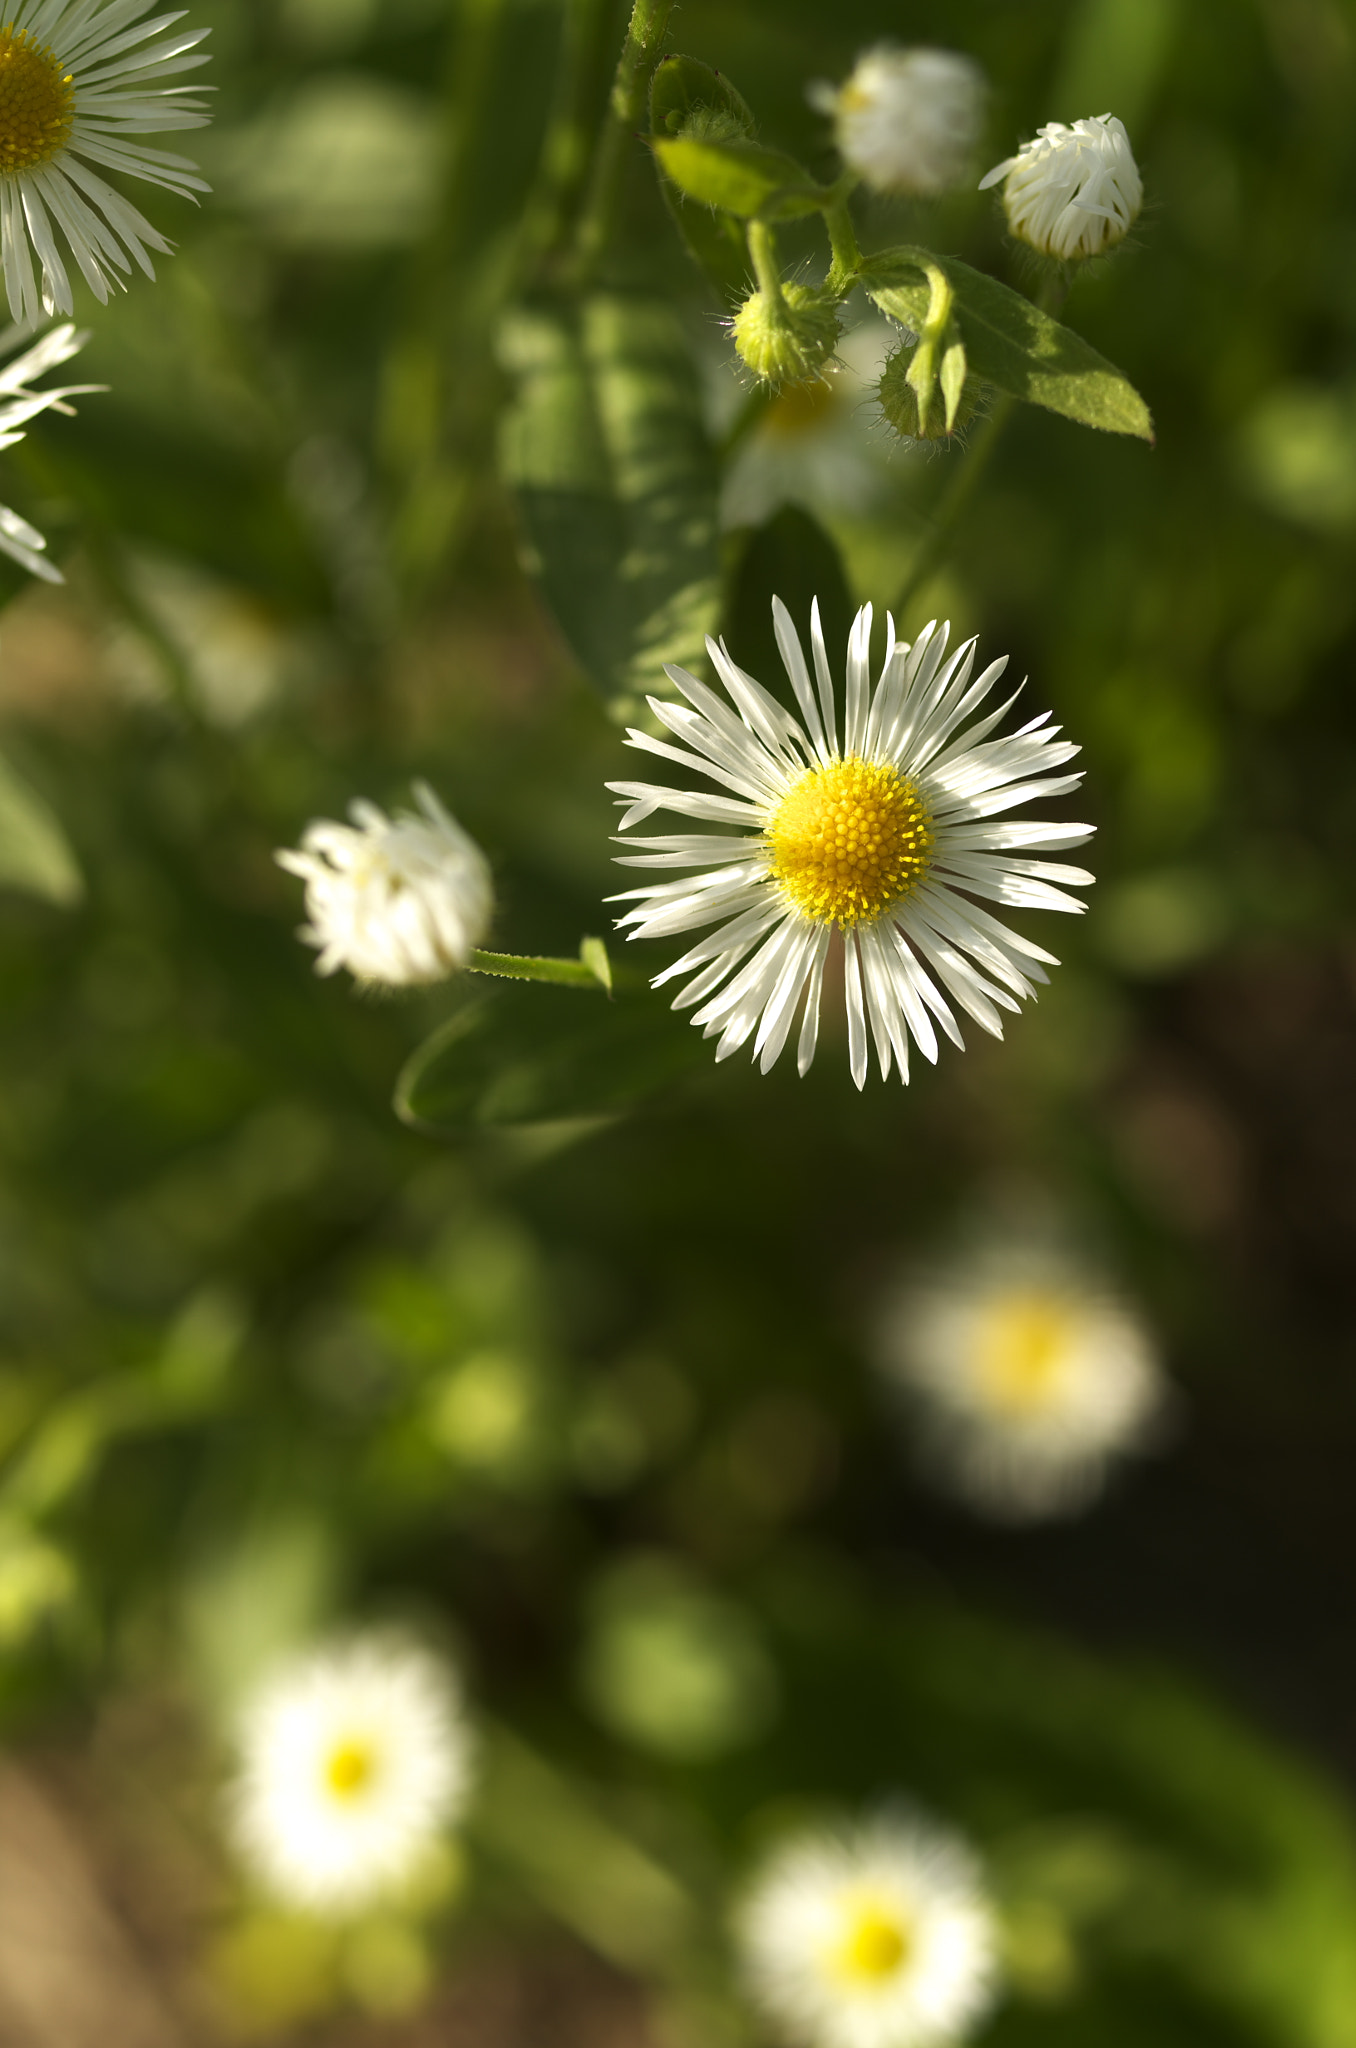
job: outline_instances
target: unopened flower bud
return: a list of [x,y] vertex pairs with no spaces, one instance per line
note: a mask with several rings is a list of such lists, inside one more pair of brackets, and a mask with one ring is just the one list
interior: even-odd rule
[[920,411],[918,392],[907,380],[914,352],[907,347],[898,351],[887,361],[878,386],[877,396],[884,417],[895,431],[904,438],[932,441],[943,440],[962,431],[975,418],[982,391],[981,380],[968,374],[965,379],[955,416],[949,428],[946,423],[946,401],[939,381],[935,383],[925,411]]
[[809,286],[788,283],[777,291],[759,290],[749,295],[735,315],[731,329],[741,359],[762,381],[776,385],[806,381],[816,376],[831,356],[840,331],[836,309]]
[[878,191],[933,196],[962,182],[979,137],[985,86],[983,73],[971,59],[954,52],[930,48],[899,49],[883,44],[863,54],[847,83],[838,89],[823,84],[811,87],[811,102],[834,119],[836,144],[847,166]]
[[1094,257],[1122,241],[1142,209],[1143,187],[1124,126],[1118,118],[1106,115],[1066,124],[1050,122],[1014,156],[997,165],[981,180],[980,190],[1003,182],[1003,203],[1011,233],[1042,253],[1065,260]]

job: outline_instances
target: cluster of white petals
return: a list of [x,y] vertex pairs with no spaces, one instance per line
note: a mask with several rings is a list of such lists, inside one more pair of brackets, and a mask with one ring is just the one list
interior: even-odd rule
[[[66,402],[72,397],[105,388],[86,384],[33,390],[33,381],[76,355],[89,338],[88,333],[77,333],[73,325],[65,324],[53,329],[0,368],[0,451],[22,441],[27,423],[46,409],[70,415],[74,409]],[[44,557],[47,541],[37,529],[8,507],[0,506],[0,550],[37,576],[55,584],[63,581],[59,571]],[[22,337],[19,329],[12,327],[0,335],[0,351]]]
[[[171,245],[99,171],[108,170],[153,183],[182,197],[209,189],[189,159],[127,140],[128,136],[188,129],[206,124],[205,103],[187,88],[163,82],[209,61],[195,51],[208,29],[162,34],[184,18],[183,10],[144,20],[152,0],[19,0],[0,29],[0,247],[10,308],[16,320],[33,323],[43,311],[73,311],[71,282],[57,240],[61,236],[100,302],[130,274],[132,261],[153,278],[150,250],[169,252]],[[32,267],[35,252],[42,273],[40,290]]]
[[413,785],[420,815],[399,811],[393,820],[375,804],[359,798],[350,805],[351,826],[328,820],[314,820],[304,832],[301,849],[277,852],[278,864],[305,880],[308,923],[299,936],[320,950],[316,971],[326,975],[345,967],[362,983],[391,987],[434,983],[462,969],[488,926],[493,906],[490,870],[484,855],[425,783]]
[[409,1644],[368,1636],[303,1657],[275,1673],[247,1705],[240,1736],[240,1767],[233,1800],[234,1833],[242,1855],[261,1881],[280,1897],[321,1912],[351,1910],[401,1883],[464,1804],[471,1780],[471,1744],[454,1679],[444,1665]]
[[1004,1238],[991,1240],[906,1290],[887,1307],[879,1329],[879,1362],[907,1399],[920,1464],[928,1478],[981,1514],[1011,1523],[1069,1515],[1090,1505],[1116,1461],[1153,1443],[1167,1408],[1167,1389],[1152,1339],[1141,1317],[1092,1269],[1066,1249],[1036,1239]]
[[842,947],[851,1073],[863,1087],[873,1039],[882,1076],[908,1077],[909,1039],[932,1062],[938,1055],[937,1029],[962,1045],[952,1002],[993,1035],[1002,1037],[1001,1010],[1016,1011],[1055,959],[980,905],[1082,911],[1066,888],[1091,882],[1086,871],[1029,856],[1087,840],[1088,824],[1006,819],[1003,815],[1035,797],[1056,797],[1076,787],[1082,775],[1052,775],[1079,751],[1042,712],[1006,738],[990,736],[1016,698],[977,716],[1007,664],[1003,657],[974,676],[975,641],[948,653],[949,627],[930,624],[912,646],[897,640],[891,619],[877,685],[870,679],[871,606],[860,611],[850,633],[842,732],[817,604],[811,610],[814,682],[788,611],[774,598],[776,637],[802,719],[797,719],[711,639],[706,648],[731,704],[680,667],[666,670],[687,703],[648,701],[679,746],[631,729],[628,744],[706,777],[720,793],[630,782],[607,785],[623,800],[622,832],[661,809],[725,826],[729,837],[697,832],[624,838],[623,866],[709,871],[623,893],[635,905],[618,920],[632,938],[665,938],[714,924],[718,927],[653,979],[689,978],[675,1000],[726,1058],[749,1040],[765,1073],[780,1055],[799,1014],[798,1066],[803,1075],[815,1057],[826,968],[836,941]]
[[906,1813],[885,1812],[842,1832],[811,1833],[791,1841],[775,1855],[746,1901],[739,1923],[742,1958],[751,1993],[770,2019],[805,2048],[938,2048],[964,2039],[990,2008],[996,1986],[995,1923],[975,1856],[954,1834]]
[[811,102],[834,119],[836,143],[846,165],[876,190],[911,195],[936,195],[959,184],[965,177],[980,134],[986,84],[979,66],[960,53],[927,47],[897,48],[885,43],[865,53],[842,88],[821,84],[811,87]]
[[980,190],[1003,182],[1003,205],[1011,232],[1041,253],[1066,260],[1094,257],[1121,242],[1138,216],[1143,202],[1143,184],[1122,121],[1106,114],[1069,124],[1049,123],[1014,156],[999,164],[981,180]]

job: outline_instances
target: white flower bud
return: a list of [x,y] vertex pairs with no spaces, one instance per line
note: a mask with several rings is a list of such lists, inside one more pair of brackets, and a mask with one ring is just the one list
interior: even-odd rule
[[979,136],[985,88],[984,74],[972,60],[958,53],[926,47],[903,50],[882,44],[861,56],[850,79],[839,90],[825,84],[811,87],[811,102],[834,119],[837,146],[847,166],[878,191],[933,196],[962,182]]
[[393,820],[374,804],[359,798],[350,807],[351,827],[331,820],[314,820],[304,833],[301,849],[278,852],[278,864],[305,880],[308,923],[299,936],[320,950],[316,971],[328,975],[345,966],[361,983],[402,986],[437,982],[463,968],[489,923],[493,902],[490,870],[483,854],[424,783],[414,784],[421,815],[401,811]]
[[1042,253],[1066,260],[1096,256],[1120,243],[1138,216],[1143,202],[1143,186],[1123,123],[1111,115],[1079,120],[1071,126],[1056,122],[1048,124],[1014,156],[997,165],[980,183],[983,190],[1003,181],[1003,202],[1011,233]]

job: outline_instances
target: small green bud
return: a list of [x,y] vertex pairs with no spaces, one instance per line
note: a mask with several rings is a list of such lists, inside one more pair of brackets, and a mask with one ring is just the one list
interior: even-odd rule
[[742,360],[762,381],[776,385],[809,381],[816,376],[830,357],[842,328],[835,307],[811,287],[788,283],[777,292],[755,291],[744,301],[733,321],[733,337]]
[[981,381],[972,375],[966,375],[952,427],[946,426],[946,403],[940,383],[934,383],[925,412],[920,415],[918,393],[907,378],[915,350],[904,347],[888,359],[878,387],[878,399],[886,421],[904,438],[932,441],[942,440],[963,430],[975,417],[982,392]]

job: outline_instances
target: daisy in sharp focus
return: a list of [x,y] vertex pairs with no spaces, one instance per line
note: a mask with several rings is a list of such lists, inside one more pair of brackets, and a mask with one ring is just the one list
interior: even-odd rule
[[325,976],[345,967],[365,985],[393,987],[435,983],[464,968],[488,926],[494,905],[490,869],[483,853],[425,783],[413,785],[420,814],[402,810],[393,819],[373,803],[359,798],[350,805],[351,826],[323,818],[308,825],[299,850],[281,850],[274,856],[280,865],[306,882],[306,909],[310,922],[299,935],[320,950],[316,971]]
[[812,608],[813,684],[787,607],[774,598],[775,631],[803,724],[708,638],[708,653],[734,708],[680,667],[666,671],[688,703],[648,702],[681,747],[631,729],[628,744],[703,775],[719,793],[626,782],[607,785],[624,801],[623,832],[661,808],[738,830],[738,837],[691,833],[624,839],[629,867],[710,869],[708,873],[623,892],[635,905],[617,921],[634,938],[657,938],[719,926],[654,978],[654,985],[688,974],[673,1008],[699,1006],[692,1020],[726,1058],[751,1038],[763,1073],[777,1061],[799,1013],[798,1066],[803,1076],[815,1056],[825,965],[836,942],[844,955],[850,1069],[859,1089],[865,1082],[873,1038],[883,1078],[894,1062],[906,1082],[910,1036],[929,1061],[937,1057],[936,1024],[961,1046],[951,1001],[999,1038],[1002,1008],[1015,1012],[1055,958],[999,920],[982,903],[1077,912],[1084,906],[1061,886],[1090,884],[1087,872],[1027,856],[1086,841],[1092,826],[1001,817],[1036,796],[1055,797],[1076,787],[1082,775],[1052,775],[1079,751],[1041,714],[1007,738],[989,738],[1015,697],[964,730],[1007,667],[1003,657],[974,678],[975,641],[948,655],[949,627],[930,624],[913,645],[897,642],[891,619],[878,684],[870,681],[871,606],[861,609],[850,632],[842,728],[816,603]]
[[1033,1238],[1007,1237],[992,1241],[905,1290],[886,1310],[877,1337],[880,1364],[906,1398],[917,1432],[917,1454],[926,1475],[939,1487],[989,1518],[1016,1523],[1070,1515],[1087,1507],[1101,1490],[1110,1468],[1130,1454],[1153,1445],[1170,1403],[1155,1344],[1141,1317],[1092,1268],[1061,1247]]
[[810,2048],[937,2048],[964,2040],[994,2001],[996,1928],[975,1857],[953,1834],[909,1815],[885,1812],[848,1831],[806,1834],[775,1854],[744,1905],[738,1931],[745,1974],[755,2000],[788,2037]]
[[418,1649],[379,1638],[363,1638],[305,1657],[279,1671],[250,1701],[243,1721],[240,1767],[233,1804],[234,1832],[242,1854],[263,1882],[281,1897],[321,1912],[353,1910],[401,1883],[464,1804],[470,1784],[470,1743],[455,1682],[445,1667]]
[[[0,369],[0,451],[21,442],[27,422],[43,411],[53,410],[70,416],[74,410],[66,400],[106,388],[92,384],[32,390],[33,380],[75,356],[90,337],[68,324],[52,329]],[[63,582],[61,574],[43,555],[47,544],[44,535],[8,507],[0,506],[0,549],[32,573],[52,583]],[[12,327],[0,334],[0,353],[22,337],[20,329]]]
[[[0,27],[0,247],[10,308],[15,320],[33,323],[43,311],[73,311],[71,282],[57,243],[59,234],[100,303],[136,264],[154,278],[149,249],[167,253],[172,246],[99,172],[110,168],[184,196],[209,189],[189,160],[126,138],[206,125],[204,102],[184,87],[163,82],[209,61],[193,52],[209,31],[189,29],[152,42],[184,17],[182,10],[144,20],[152,0],[18,0]],[[39,289],[32,266],[35,253],[42,274]]]

